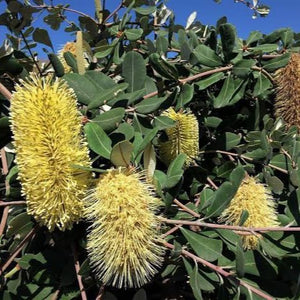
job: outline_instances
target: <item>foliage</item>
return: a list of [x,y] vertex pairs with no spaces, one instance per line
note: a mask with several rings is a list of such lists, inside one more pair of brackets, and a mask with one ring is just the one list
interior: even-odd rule
[[[274,116],[274,101],[276,92],[274,73],[288,63],[291,52],[299,52],[300,36],[285,27],[267,35],[254,30],[245,41],[237,37],[235,27],[222,17],[215,26],[202,25],[191,16],[186,27],[176,24],[174,14],[160,1],[123,1],[113,13],[100,6],[100,1],[95,1],[98,10],[94,17],[73,10],[67,5],[47,5],[41,0],[25,1],[8,1],[6,11],[0,15],[0,25],[6,26],[10,31],[0,50],[0,133],[1,161],[3,172],[0,184],[2,221],[0,225],[1,241],[1,299],[76,299],[81,298],[122,299],[299,299],[300,293],[299,235],[300,215],[299,169],[300,141],[297,126],[286,126],[282,120]],[[39,227],[33,217],[27,214],[25,198],[21,193],[9,119],[10,93],[31,71],[42,77],[50,73],[63,78],[76,94],[92,162],[91,168],[75,164],[74,169],[89,171],[97,178],[105,171],[114,167],[129,166],[146,171],[148,180],[154,181],[156,195],[165,203],[161,213],[161,232],[166,252],[163,267],[151,282],[140,289],[121,290],[102,285],[97,279],[87,257],[86,236],[89,221],[83,220],[71,230],[50,232],[44,227]],[[238,228],[222,224],[219,218],[235,195],[246,173],[270,189],[277,207],[278,221],[282,227],[279,231],[253,229],[244,227],[250,212],[243,210]],[[181,153],[167,166],[158,153],[159,144],[167,139],[166,130],[176,126],[176,122],[163,113],[172,107],[177,111],[193,114],[198,121],[199,131],[199,153],[189,164],[185,164],[188,153]],[[47,32],[47,25],[56,30],[65,25],[65,31],[77,36],[75,55],[70,52],[63,53],[67,68],[53,50],[53,41]],[[257,250],[245,250],[242,246],[242,235],[257,232],[261,235]],[[33,51],[37,43],[44,45],[49,61],[39,60]],[[44,15],[45,28],[34,28],[33,19],[40,14]],[[68,16],[70,12],[79,14],[78,23],[69,22]],[[32,148],[36,141],[32,135]]]

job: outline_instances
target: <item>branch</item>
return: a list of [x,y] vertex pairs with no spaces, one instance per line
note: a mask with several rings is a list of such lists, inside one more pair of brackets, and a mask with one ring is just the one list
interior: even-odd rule
[[12,94],[1,82],[0,85],[0,92],[6,99],[10,101],[12,96]]
[[6,207],[12,205],[26,205],[26,201],[0,201],[0,207]]
[[22,250],[25,246],[28,241],[33,237],[39,228],[39,227],[37,224],[25,237],[19,244],[17,247],[13,252],[5,263],[0,266],[0,275],[2,275],[4,271],[8,268],[13,261]]
[[177,220],[172,220],[164,218],[160,218],[160,220],[164,222],[169,224],[184,225],[195,226],[211,228],[216,229],[224,229],[237,231],[252,232],[252,233],[257,232],[281,232],[279,231],[288,232],[300,232],[300,227],[258,227],[254,228],[250,227],[236,226],[220,224],[207,223],[199,221]]
[[113,16],[118,13],[118,11],[122,8],[124,3],[123,3],[124,1],[122,0],[121,1],[115,10],[110,14],[109,14],[108,18],[107,16],[103,22],[104,23],[105,23]]
[[2,236],[5,228],[8,216],[9,208],[9,206],[8,206],[4,208],[2,215],[0,226],[0,237]]
[[74,265],[77,277],[78,284],[80,289],[81,297],[82,300],[87,300],[87,297],[84,286],[83,287],[82,279],[81,275],[79,275],[80,268],[79,259],[78,261],[78,256],[75,244],[73,242],[71,246],[72,250],[74,259]]
[[[222,268],[211,263],[191,253],[185,250],[181,250],[181,254],[194,260],[195,261],[200,263],[208,267],[214,271],[227,278],[232,280],[233,281],[237,284],[246,288],[250,290],[257,295],[267,300],[273,300],[273,298],[267,294],[243,281],[232,276],[232,274],[226,271]],[[175,249],[174,245],[171,244],[167,242],[163,242],[164,246],[170,249]]]
[[173,202],[178,206],[188,213],[197,218],[200,218],[200,215],[189,208],[176,199],[175,198]]

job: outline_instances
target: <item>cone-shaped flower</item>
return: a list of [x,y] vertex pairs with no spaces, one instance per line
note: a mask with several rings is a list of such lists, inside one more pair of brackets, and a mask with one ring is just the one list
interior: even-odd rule
[[[226,224],[239,225],[243,211],[248,211],[248,217],[243,225],[243,226],[252,228],[259,227],[275,227],[279,225],[275,208],[275,203],[269,190],[262,184],[257,182],[256,179],[247,175],[245,179],[242,182],[235,196],[231,201],[229,206],[224,210],[220,217],[220,221],[226,221]],[[258,239],[262,236],[258,235],[246,235],[242,237],[243,241],[243,245],[245,249],[255,249],[258,244]]]
[[76,169],[72,165],[90,166],[87,145],[81,135],[81,120],[76,107],[76,96],[63,80],[59,79],[52,81],[51,77],[42,78],[32,75],[32,80],[23,82],[16,87],[16,92],[13,93],[11,104],[11,121],[14,138],[14,144],[16,151],[16,160],[19,170],[19,176],[22,186],[22,191],[26,196],[28,213],[34,216],[37,222],[48,227],[51,232],[56,226],[61,230],[70,229],[73,223],[79,221],[83,213],[83,199],[89,176],[87,172]]
[[[70,52],[76,59],[76,43],[74,42],[67,42],[63,47],[62,49],[58,51],[58,57],[60,60],[64,68],[66,74],[72,71],[72,69],[67,63],[64,57],[64,53]],[[89,48],[89,46],[85,41],[83,49],[84,47],[84,54],[85,58],[90,57],[89,56],[90,52],[88,48]],[[85,59],[85,67],[87,68],[89,65],[88,61]]]
[[168,108],[162,115],[170,118],[175,121],[175,125],[165,130],[165,132],[168,140],[159,142],[159,150],[162,161],[168,165],[180,154],[183,153],[187,155],[186,165],[189,165],[198,154],[199,150],[199,135],[198,122],[194,114],[190,113],[180,112],[175,112],[173,108]]
[[290,60],[286,67],[279,70],[275,77],[275,81],[277,85],[276,93],[275,106],[275,113],[276,117],[281,117],[289,126],[296,125],[300,129],[300,70],[300,53],[292,53]]
[[153,196],[153,191],[151,186],[146,183],[144,176],[139,173],[120,168],[116,170],[110,170],[99,179],[96,187],[86,199],[86,216],[91,222],[87,239],[87,248],[91,264],[95,269],[98,279],[104,283],[119,288],[126,288],[139,287],[149,282],[162,262],[163,256],[163,248],[159,244],[159,235],[158,230],[159,222],[155,212],[158,208],[160,204],[159,200]]

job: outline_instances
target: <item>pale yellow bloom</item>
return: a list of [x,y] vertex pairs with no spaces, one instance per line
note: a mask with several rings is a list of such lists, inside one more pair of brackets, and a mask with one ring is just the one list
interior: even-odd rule
[[51,77],[39,78],[32,74],[32,80],[25,81],[17,86],[11,101],[11,112],[10,116],[14,138],[14,144],[16,151],[16,160],[19,170],[19,176],[22,186],[22,192],[26,197],[28,213],[34,216],[37,222],[48,227],[51,232],[56,226],[61,230],[70,229],[74,222],[78,222],[82,216],[83,210],[82,198],[85,194],[89,176],[87,172],[75,168],[71,165],[90,166],[87,146],[81,134],[81,120],[76,107],[76,96],[63,80],[59,79],[52,81]]
[[[226,221],[226,224],[239,225],[243,210],[247,210],[249,215],[243,226],[252,228],[257,227],[275,227],[279,225],[275,208],[275,203],[269,190],[262,184],[258,183],[256,179],[247,175],[241,184],[235,196],[231,201],[229,206],[224,210],[220,217],[220,221]],[[243,244],[244,248],[249,249],[254,249],[257,247],[260,235],[250,235],[242,236]]]
[[170,108],[162,114],[162,115],[170,118],[175,121],[175,125],[172,127],[166,129],[165,132],[167,136],[167,141],[159,141],[159,151],[162,161],[168,165],[180,154],[183,153],[187,155],[186,165],[190,164],[197,156],[199,151],[199,133],[198,122],[194,114],[190,113],[180,112],[175,112],[174,108]]
[[163,247],[158,243],[159,237],[158,228],[159,222],[155,212],[160,204],[157,198],[153,197],[153,191],[151,186],[145,182],[144,177],[140,174],[121,168],[117,170],[110,170],[100,177],[96,187],[86,199],[86,216],[91,222],[88,235],[87,248],[91,263],[97,274],[98,279],[105,283],[120,288],[129,288],[142,286],[151,280],[163,260]]

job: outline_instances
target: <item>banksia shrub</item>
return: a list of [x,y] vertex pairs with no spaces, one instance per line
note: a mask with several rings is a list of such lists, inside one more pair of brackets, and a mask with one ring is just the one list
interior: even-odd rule
[[156,272],[162,261],[162,256],[163,252],[162,248],[158,243],[158,228],[159,223],[155,213],[159,205],[158,199],[153,196],[152,187],[146,183],[142,175],[125,169],[119,169],[117,170],[110,170],[99,179],[96,187],[86,199],[86,215],[92,224],[89,229],[87,248],[91,263],[97,274],[98,279],[105,283],[120,288],[129,288],[142,286],[148,282]]
[[275,113],[276,117],[282,117],[285,122],[290,126],[295,125],[300,129],[300,112],[299,108],[300,104],[300,53],[293,53],[290,58],[288,65],[286,67],[279,70],[276,75],[275,81],[277,85],[275,105]]
[[[257,182],[255,178],[247,176],[242,182],[235,196],[231,201],[229,206],[223,212],[220,217],[220,219],[226,221],[227,224],[238,225],[240,224],[241,218],[243,211],[247,211],[249,215],[243,226],[255,228],[256,227],[275,227],[279,225],[275,208],[275,203],[270,192],[263,184]],[[255,249],[258,244],[259,234],[255,235],[246,235],[242,237],[243,241],[243,245],[245,249]]]
[[181,111],[177,112],[172,108],[170,108],[162,114],[168,117],[175,121],[175,125],[172,127],[166,129],[165,132],[167,137],[167,141],[160,141],[159,145],[159,149],[161,160],[168,165],[173,160],[180,154],[183,153],[187,155],[186,165],[189,165],[198,154],[199,150],[199,135],[198,122],[195,116],[191,113],[186,113]]
[[34,76],[32,81],[24,81],[21,85],[17,85],[11,101],[11,120],[14,137],[14,144],[16,151],[16,160],[19,170],[19,176],[22,186],[22,192],[26,197],[28,213],[34,216],[37,222],[46,226],[51,231],[57,227],[61,230],[70,229],[73,223],[78,221],[82,217],[83,209],[82,197],[84,196],[89,177],[87,172],[76,169],[71,165],[78,165],[89,166],[88,150],[86,144],[81,136],[81,122],[76,106],[76,97],[73,90],[69,88],[65,82],[59,79],[52,81],[51,77],[41,78]]

